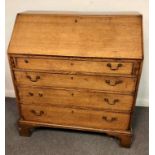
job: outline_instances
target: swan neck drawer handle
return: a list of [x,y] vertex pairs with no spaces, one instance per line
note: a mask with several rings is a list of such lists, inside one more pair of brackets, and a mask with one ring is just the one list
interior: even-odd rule
[[113,105],[115,105],[118,101],[119,103],[119,99],[114,99],[113,102],[110,102],[108,98],[104,98],[104,101],[108,103],[106,104]]
[[124,81],[120,80],[105,80],[106,83],[111,86],[115,86],[122,83]]
[[111,117],[111,118],[104,116],[103,115],[102,119],[107,122],[111,123],[112,122],[117,121],[117,118],[115,117]]
[[109,69],[114,71],[118,70],[120,67],[124,66],[123,65],[119,63],[116,65],[109,63],[108,62],[107,67],[111,68]]
[[42,93],[38,93],[39,97],[42,97],[44,95]]
[[35,76],[37,77],[33,78],[32,77],[28,75],[26,76],[30,81],[35,82],[37,82],[40,78],[40,76]]
[[31,92],[27,93],[31,96],[35,95]]
[[[27,93],[30,95],[28,96],[33,96],[35,95],[31,92]],[[38,96],[41,97],[44,95],[42,93],[38,93]]]
[[36,116],[42,116],[44,113],[44,111],[39,111],[31,110],[32,113]]

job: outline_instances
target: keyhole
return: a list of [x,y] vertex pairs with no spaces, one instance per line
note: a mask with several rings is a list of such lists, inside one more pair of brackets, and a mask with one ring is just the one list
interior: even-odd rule
[[77,21],[79,20],[75,19],[75,23],[79,22]]
[[74,112],[72,109],[71,113],[73,114]]
[[72,80],[75,78],[71,77],[71,81]]
[[28,63],[29,61],[25,59],[25,61],[24,59],[25,63]]
[[73,96],[74,96],[74,93],[70,94]]

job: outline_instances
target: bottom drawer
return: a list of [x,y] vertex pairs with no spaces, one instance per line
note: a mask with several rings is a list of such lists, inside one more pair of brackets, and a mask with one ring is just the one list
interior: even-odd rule
[[110,129],[127,130],[128,128],[130,117],[130,115],[129,114],[119,113],[115,113],[102,111],[98,111],[77,109],[66,108],[54,107],[50,106],[42,107],[44,106],[25,105],[21,105],[21,110],[23,118],[28,121],[35,121],[39,122],[50,123],[54,124],[80,127],[84,127],[98,129]]

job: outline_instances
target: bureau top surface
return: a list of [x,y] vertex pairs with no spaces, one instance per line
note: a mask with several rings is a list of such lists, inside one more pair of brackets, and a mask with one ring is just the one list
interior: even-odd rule
[[142,19],[141,15],[104,15],[93,15],[71,14],[64,14],[48,13],[44,14],[34,13],[19,13],[16,18],[16,20],[11,39],[8,49],[8,53],[13,54],[27,54],[44,55],[63,56],[86,57],[109,58],[116,58],[139,59],[143,59],[142,48]]

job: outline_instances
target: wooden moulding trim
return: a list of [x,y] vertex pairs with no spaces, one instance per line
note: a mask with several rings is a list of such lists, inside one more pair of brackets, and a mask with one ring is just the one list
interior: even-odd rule
[[65,60],[65,59],[81,61],[98,61],[96,62],[101,61],[115,61],[130,62],[141,61],[144,59],[142,58],[134,58],[136,59],[132,58],[114,58],[108,57],[110,58],[94,57],[84,57],[80,56],[82,57],[78,56],[68,56],[52,55],[36,54],[26,54],[10,53],[8,52],[9,55],[12,56],[20,58],[26,57],[29,58],[33,58],[33,60],[35,56],[37,58],[52,59],[50,58],[56,59],[60,59]]
[[138,59],[134,58],[136,59],[130,58],[109,58],[111,57],[107,58],[93,57],[84,57],[80,56],[82,57],[76,56],[67,56],[51,55],[31,54],[26,54],[10,53],[9,52],[7,53],[11,56],[18,57],[22,57],[20,58],[24,57],[31,58],[35,59],[33,58],[37,58],[52,59],[50,58],[57,59],[61,59],[65,60],[65,59],[84,61],[118,61],[127,62],[131,62],[140,61],[144,59],[142,58],[136,58]]
[[143,60],[140,65],[140,67],[138,75],[136,84],[135,89],[136,87],[134,96],[135,100],[133,105],[133,109],[135,105],[138,92],[139,85],[142,71],[143,64]]
[[135,88],[136,88],[135,91],[135,95],[134,93],[135,97],[135,100],[133,105],[133,109],[136,103],[136,100],[138,92],[139,85],[142,71],[143,61],[142,61],[140,65],[139,73],[138,76]]
[[74,17],[79,16],[79,17],[83,16],[81,17],[85,16],[96,17],[111,16],[113,17],[116,16],[116,17],[121,16],[129,17],[132,16],[130,17],[137,16],[143,16],[138,12],[134,12],[136,11],[132,12],[125,11],[123,12],[101,12],[103,11],[99,12],[91,12],[75,11],[26,11],[18,13],[20,15],[33,15],[31,14],[36,15],[42,16],[46,15],[47,17],[47,15],[51,16],[49,15],[56,16],[76,16]]
[[[16,95],[16,102],[19,110],[19,113],[21,115],[21,104],[20,104],[20,97],[19,97],[18,88],[16,86],[15,76],[12,68],[12,65],[14,65],[15,62],[14,61],[13,57],[8,56],[9,64],[10,66],[11,77],[12,77],[13,86],[15,91],[15,95]],[[12,62],[13,61],[13,62]],[[13,63],[13,64],[12,63]]]
[[138,72],[136,71],[139,71],[140,63],[141,62],[135,62],[134,64],[133,62],[132,70],[131,74],[134,75],[136,75],[137,78]]
[[134,66],[133,67],[132,74],[136,75],[136,77],[138,77],[141,64],[142,61],[138,62],[137,62],[133,64]]
[[103,129],[99,129],[93,128],[73,126],[69,125],[71,126],[67,125],[61,125],[49,123],[38,122],[32,121],[27,121],[20,119],[18,122],[19,125],[26,125],[34,127],[46,127],[57,128],[66,129],[70,129],[82,131],[98,132],[102,133],[106,133],[108,134],[109,132],[109,135],[114,134],[118,134],[131,135],[132,131],[131,129],[129,130],[119,130],[115,129],[117,130]]
[[137,96],[139,86],[141,74],[142,72],[143,61],[141,61],[139,68],[138,75],[137,76],[137,80],[135,88],[134,99],[131,110],[132,112],[131,117],[130,115],[129,127],[133,126],[132,125],[133,117],[133,113],[135,109],[135,107]]
[[135,89],[134,100],[132,106],[132,110],[131,108],[132,113],[130,117],[130,123],[129,121],[130,128],[132,125],[133,117],[133,113],[135,109],[135,106],[138,92],[139,85],[142,71],[143,63],[143,61],[141,61],[140,68],[137,76],[137,80],[135,88],[137,89]]
[[141,15],[142,18],[141,23],[141,39],[142,37],[141,41],[142,53],[142,61],[144,58],[144,41],[143,37],[144,39],[143,34],[143,16]]

